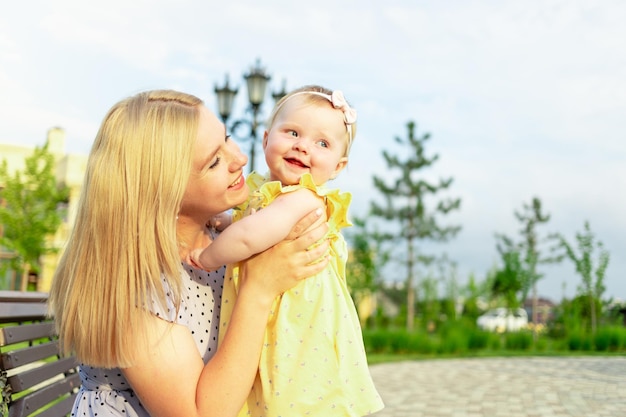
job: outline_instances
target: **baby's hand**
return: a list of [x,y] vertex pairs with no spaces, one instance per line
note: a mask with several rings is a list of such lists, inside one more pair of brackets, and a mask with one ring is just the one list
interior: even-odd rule
[[198,269],[205,269],[202,265],[200,258],[203,249],[195,249],[190,252],[187,257],[186,262],[188,264]]
[[213,216],[209,221],[209,226],[217,231],[222,231],[232,223],[232,216],[230,212],[226,211]]

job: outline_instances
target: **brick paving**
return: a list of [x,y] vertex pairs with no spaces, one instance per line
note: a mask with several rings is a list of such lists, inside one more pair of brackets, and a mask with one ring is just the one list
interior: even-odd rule
[[370,367],[372,376],[385,403],[385,409],[372,415],[376,417],[607,417],[626,416],[626,357],[552,357],[441,359],[378,364]]

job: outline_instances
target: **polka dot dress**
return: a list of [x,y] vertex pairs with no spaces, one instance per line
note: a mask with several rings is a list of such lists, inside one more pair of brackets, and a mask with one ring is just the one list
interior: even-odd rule
[[[220,313],[220,308],[224,276],[224,268],[213,272],[208,272],[195,269],[186,264],[182,264],[185,271],[182,277],[185,290],[180,310],[177,315],[172,302],[168,298],[168,308],[164,310],[155,308],[155,314],[169,321],[184,325],[190,329],[199,351],[206,364],[216,351]],[[99,416],[149,416],[130,387],[120,369],[110,369],[98,368],[82,365],[78,368],[81,379],[81,386],[71,416],[79,417],[86,416],[94,417]]]

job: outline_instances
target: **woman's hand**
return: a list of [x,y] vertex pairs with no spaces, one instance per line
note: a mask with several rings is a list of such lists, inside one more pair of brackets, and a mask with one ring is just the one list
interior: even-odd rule
[[265,300],[271,303],[274,298],[294,286],[301,280],[314,275],[322,271],[328,263],[329,259],[327,255],[329,244],[324,238],[328,231],[328,225],[323,222],[311,228],[322,215],[322,211],[318,209],[308,214],[296,224],[286,239],[273,247],[253,257],[242,263],[240,271],[240,292],[247,286],[254,286],[258,295],[265,295]]

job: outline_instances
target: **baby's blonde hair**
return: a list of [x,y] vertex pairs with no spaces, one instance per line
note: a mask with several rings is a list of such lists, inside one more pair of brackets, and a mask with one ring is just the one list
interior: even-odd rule
[[[324,105],[332,104],[326,96],[331,97],[333,91],[318,85],[307,85],[294,90],[290,92],[279,100],[274,107],[267,120],[266,124],[267,130],[270,130],[283,107],[284,103],[296,95],[301,96],[306,103],[310,103]],[[347,144],[344,156],[348,156],[350,150],[356,134],[356,122],[347,124],[346,139]]]

